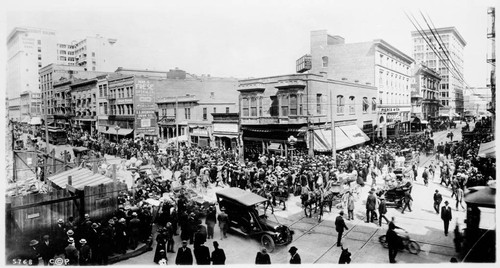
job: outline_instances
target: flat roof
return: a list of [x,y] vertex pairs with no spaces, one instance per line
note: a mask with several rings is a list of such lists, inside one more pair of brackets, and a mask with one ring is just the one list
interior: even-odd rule
[[236,202],[242,204],[246,206],[251,206],[260,203],[268,201],[267,199],[251,192],[240,189],[241,188],[231,187],[233,188],[228,188],[220,190],[221,191],[216,192],[216,196],[219,197],[219,196]]
[[[458,39],[462,44],[465,47],[467,43],[466,43],[465,39],[461,36],[458,30],[454,27],[443,27],[441,28],[437,28],[433,29],[433,31],[439,33],[437,34],[446,33],[453,33]],[[411,32],[412,36],[420,36],[420,33],[417,31],[413,31]],[[423,32],[427,34],[432,34],[430,30],[429,29],[425,29]]]

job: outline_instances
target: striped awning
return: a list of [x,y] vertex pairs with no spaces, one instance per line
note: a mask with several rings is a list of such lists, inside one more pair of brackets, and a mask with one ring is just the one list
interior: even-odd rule
[[105,176],[98,173],[94,173],[90,170],[86,168],[73,168],[73,169],[59,173],[55,175],[48,177],[48,179],[58,186],[64,189],[68,183],[68,177],[71,176],[71,186],[78,189],[82,189],[86,186],[94,186],[109,183],[114,181],[110,178]]

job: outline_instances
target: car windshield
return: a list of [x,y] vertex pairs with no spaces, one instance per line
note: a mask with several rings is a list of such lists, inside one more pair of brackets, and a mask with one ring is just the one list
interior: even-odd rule
[[265,213],[266,204],[264,203],[259,203],[255,205],[254,206],[257,212],[259,217],[261,217],[266,214]]

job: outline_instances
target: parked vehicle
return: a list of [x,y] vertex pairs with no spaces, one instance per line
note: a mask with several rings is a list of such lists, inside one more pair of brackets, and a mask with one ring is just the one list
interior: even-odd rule
[[[418,254],[420,251],[420,245],[415,241],[410,239],[409,235],[407,231],[403,229],[395,229],[395,231],[400,239],[402,243],[400,243],[401,247],[400,250],[402,250],[407,249],[410,253],[414,254]],[[386,240],[386,235],[383,235],[379,237],[379,241],[386,249],[388,246],[388,244]]]
[[226,188],[216,193],[217,201],[220,208],[225,207],[229,220],[229,230],[240,234],[260,240],[261,244],[270,252],[274,250],[276,245],[279,246],[288,244],[292,242],[294,232],[284,225],[269,220],[265,214],[266,205],[269,200],[259,195],[237,188]]
[[385,190],[382,190],[376,193],[379,197],[383,194],[388,206],[393,206],[397,208],[399,208],[403,206],[403,198],[406,191],[409,190],[411,193],[412,187],[412,186],[411,182],[407,181],[405,184]]

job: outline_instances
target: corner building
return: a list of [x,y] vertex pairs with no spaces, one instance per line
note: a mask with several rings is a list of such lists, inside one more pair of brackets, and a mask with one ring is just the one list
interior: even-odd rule
[[309,153],[320,152],[327,152],[332,150],[332,132],[331,123],[333,118],[335,126],[335,149],[339,150],[363,143],[370,139],[361,129],[370,130],[376,118],[376,106],[369,102],[376,97],[376,88],[372,86],[329,79],[321,75],[313,74],[293,74],[287,75],[240,80],[238,85],[240,108],[240,118],[245,157],[254,159],[261,153],[272,153],[285,156],[289,153],[290,145],[288,139],[291,135],[298,139],[294,147],[303,150],[308,149]]
[[358,43],[346,43],[343,37],[329,35],[326,30],[311,31],[311,49],[312,65],[311,72],[317,74],[323,74],[328,78],[336,80],[373,86],[377,88],[376,102],[377,112],[376,132],[378,137],[384,138],[398,136],[401,131],[409,131],[411,104],[411,98],[410,79],[412,75],[410,68],[414,60],[403,52],[381,39]]

